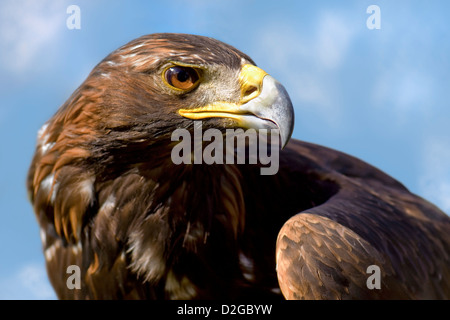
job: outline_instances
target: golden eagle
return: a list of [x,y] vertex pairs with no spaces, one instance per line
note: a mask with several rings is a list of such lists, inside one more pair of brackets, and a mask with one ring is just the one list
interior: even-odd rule
[[[29,170],[27,186],[39,225],[49,278],[60,299],[234,299],[238,298],[339,299],[450,299],[450,218],[433,205],[408,191],[403,185],[379,170],[349,155],[320,146],[291,139],[294,120],[292,105],[284,87],[256,65],[251,58],[231,46],[211,38],[194,35],[165,33],[142,36],[111,53],[96,66],[86,79],[39,132],[36,151]],[[278,172],[272,175],[261,175],[262,163],[173,163],[172,151],[179,141],[173,141],[172,133],[181,128],[192,134],[200,120],[204,129],[217,129],[225,136],[228,129],[279,129],[283,149],[279,154]],[[67,287],[68,266],[79,266],[81,285],[79,289]],[[378,287],[370,286],[371,268],[378,271]]]

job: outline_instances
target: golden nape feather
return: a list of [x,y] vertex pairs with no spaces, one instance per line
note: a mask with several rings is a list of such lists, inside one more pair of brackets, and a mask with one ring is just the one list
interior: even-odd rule
[[[114,51],[99,63],[80,86],[40,130],[36,151],[29,170],[27,185],[39,225],[49,278],[60,299],[377,299],[450,299],[450,218],[435,206],[408,191],[403,185],[374,167],[349,155],[320,146],[292,139],[294,116],[292,104],[284,87],[239,50],[212,38],[183,34],[153,34],[138,38]],[[228,142],[238,141],[243,134],[245,144],[227,151]],[[228,141],[230,132],[237,134]]]

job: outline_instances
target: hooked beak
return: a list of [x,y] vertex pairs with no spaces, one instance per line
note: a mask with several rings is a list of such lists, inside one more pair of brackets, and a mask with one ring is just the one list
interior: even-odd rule
[[251,128],[258,129],[277,129],[280,131],[281,145],[283,148],[287,143],[292,135],[294,124],[294,113],[292,104],[288,94],[284,87],[276,80],[261,69],[253,65],[246,64],[242,66],[239,78],[239,82],[241,86],[241,95],[239,103],[223,102],[219,101],[199,108],[191,109],[181,109],[178,111],[181,116],[195,120],[214,117],[230,118],[236,121],[239,126],[247,129]]

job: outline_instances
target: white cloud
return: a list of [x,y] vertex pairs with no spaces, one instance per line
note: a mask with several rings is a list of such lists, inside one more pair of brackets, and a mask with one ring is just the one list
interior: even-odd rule
[[435,138],[426,140],[423,148],[422,171],[423,173],[419,180],[420,193],[427,199],[435,204],[448,214],[450,215],[450,139]]
[[43,0],[39,1],[29,0],[24,0],[20,1],[3,1],[0,5],[0,40],[2,44],[0,51],[0,55],[2,67],[10,71],[17,73],[22,73],[34,63],[37,55],[56,45],[53,41],[57,38],[58,34],[64,29],[66,14],[64,4],[58,1]]
[[[405,121],[407,117],[412,116],[416,112],[426,113],[430,111],[430,107],[434,100],[435,93],[433,88],[435,87],[433,79],[425,73],[420,71],[411,69],[409,70],[396,70],[396,67],[392,67],[391,69],[380,73],[374,85],[372,96],[378,106],[383,107],[394,108],[394,111],[400,122]],[[401,61],[398,61],[397,65],[401,65]]]
[[310,43],[312,39],[305,38],[301,32],[296,31],[284,26],[270,27],[267,32],[263,32],[261,42],[262,46],[271,50],[269,63],[271,69],[276,70],[286,78],[286,84],[294,84],[297,88],[290,93],[292,98],[296,98],[306,102],[323,106],[329,106],[331,102],[325,88],[319,73],[312,72],[311,68],[304,68],[302,64],[305,64],[316,56],[316,52],[311,47]]
[[9,275],[4,275],[4,279],[0,279],[0,300],[41,300],[56,299],[56,296],[48,280],[46,270],[44,265],[32,262],[19,268],[16,273]]
[[330,12],[325,12],[319,20],[319,24],[317,32],[314,55],[318,56],[320,65],[328,69],[333,69],[339,67],[346,55],[351,42],[355,34],[355,29],[350,27],[350,26],[344,17]]
[[340,100],[338,86],[333,76],[342,65],[356,36],[358,31],[351,27],[349,20],[341,13],[324,11],[318,18],[314,26],[308,29],[302,29],[286,23],[280,23],[269,25],[260,30],[259,38],[257,37],[259,49],[263,52],[269,48],[271,59],[264,64],[283,75],[285,83],[292,99],[296,101],[295,106],[302,109],[307,108],[317,113],[326,121],[328,125],[335,126],[340,123],[342,109],[336,103]]

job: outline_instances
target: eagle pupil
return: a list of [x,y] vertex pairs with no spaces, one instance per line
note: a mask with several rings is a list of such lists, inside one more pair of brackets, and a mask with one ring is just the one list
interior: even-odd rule
[[190,77],[190,75],[186,70],[182,69],[178,71],[177,79],[178,81],[183,82],[187,81]]
[[185,90],[191,89],[198,83],[199,77],[197,72],[195,69],[188,67],[174,66],[168,69],[167,69],[164,75],[166,80],[169,85],[178,89]]

